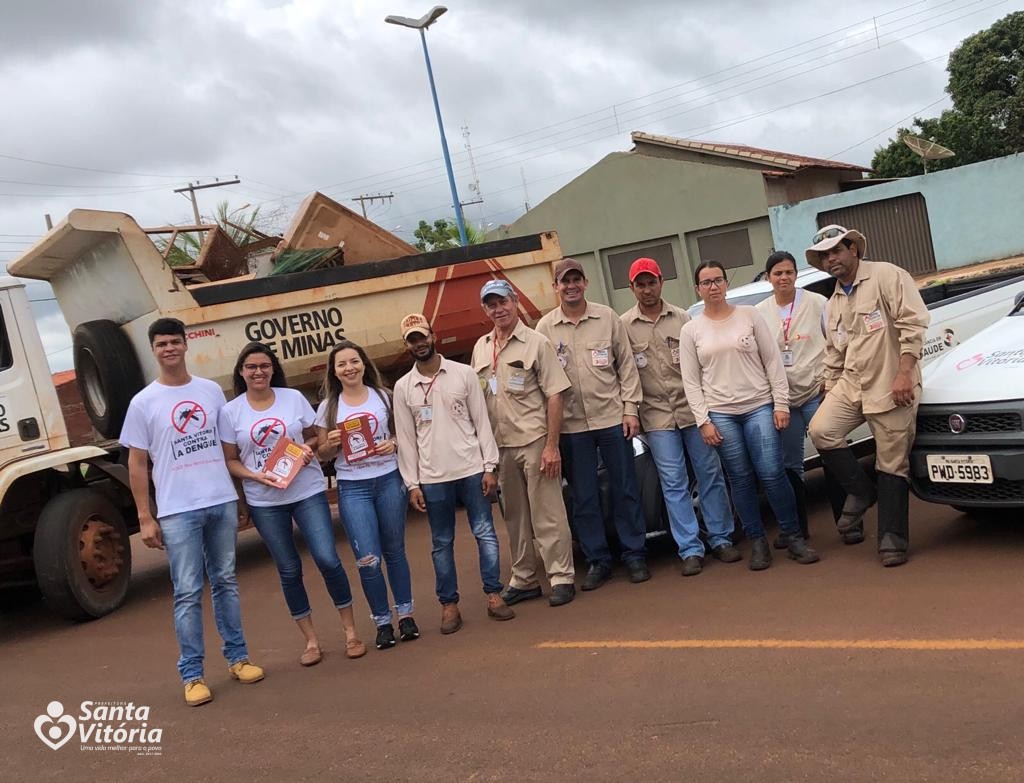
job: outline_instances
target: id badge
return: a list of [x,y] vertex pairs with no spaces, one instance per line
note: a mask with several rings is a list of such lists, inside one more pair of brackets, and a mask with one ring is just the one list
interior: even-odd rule
[[497,396],[497,381],[496,377],[492,376],[488,379],[488,387],[492,396]]
[[592,360],[592,365],[596,367],[604,367],[609,366],[609,348],[602,348],[600,349],[595,349],[591,350]]
[[525,391],[525,376],[521,375],[513,375],[508,378],[507,386],[509,391],[517,392]]
[[794,352],[791,350],[783,350],[781,353],[783,366],[786,367],[790,367],[794,366]]
[[419,407],[419,419],[421,423],[427,423],[432,421],[432,405],[424,405]]
[[671,356],[671,363],[677,367],[680,363],[680,350],[678,346],[670,348]]
[[634,354],[635,363],[640,370],[646,367],[648,363],[646,353],[642,352],[639,352]]
[[876,310],[862,316],[864,323],[868,333],[872,333],[881,330],[885,328],[885,323],[882,315],[879,310]]

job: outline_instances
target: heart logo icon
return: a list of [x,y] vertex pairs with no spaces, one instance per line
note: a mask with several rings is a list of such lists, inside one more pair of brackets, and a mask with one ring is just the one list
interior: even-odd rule
[[[47,714],[38,716],[34,722],[34,729],[39,739],[52,749],[57,750],[69,741],[74,734],[77,726],[76,720],[71,715],[63,715],[63,705],[57,701],[53,701],[47,707]],[[66,735],[62,729],[61,725],[66,726]],[[49,729],[45,727],[49,724]]]

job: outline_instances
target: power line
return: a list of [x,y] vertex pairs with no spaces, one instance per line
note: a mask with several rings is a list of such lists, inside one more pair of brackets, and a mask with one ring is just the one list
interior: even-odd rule
[[0,158],[39,165],[65,169],[109,174],[118,176],[151,177],[184,180],[195,179],[197,175],[146,173],[128,172],[63,164],[0,153]]
[[856,143],[847,147],[832,155],[827,158],[833,161],[836,157],[864,144],[882,134],[918,116],[925,111],[949,98],[947,95],[943,96],[924,107],[903,118]]

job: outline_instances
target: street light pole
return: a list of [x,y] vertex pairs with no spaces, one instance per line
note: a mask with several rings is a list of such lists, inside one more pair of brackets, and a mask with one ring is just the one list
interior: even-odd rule
[[428,14],[417,20],[405,17],[390,15],[385,18],[385,22],[416,29],[420,34],[431,93],[441,141],[442,151],[455,212],[456,222],[462,246],[468,246],[468,240],[462,207],[458,194],[440,109],[425,34],[426,29],[441,15],[448,10],[442,6],[435,6]]

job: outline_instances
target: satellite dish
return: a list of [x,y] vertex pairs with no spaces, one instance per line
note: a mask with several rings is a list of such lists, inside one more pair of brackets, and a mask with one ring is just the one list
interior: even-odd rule
[[953,151],[933,141],[912,135],[903,135],[902,142],[923,160],[924,169],[924,173],[927,173],[927,161],[946,159],[956,155]]

